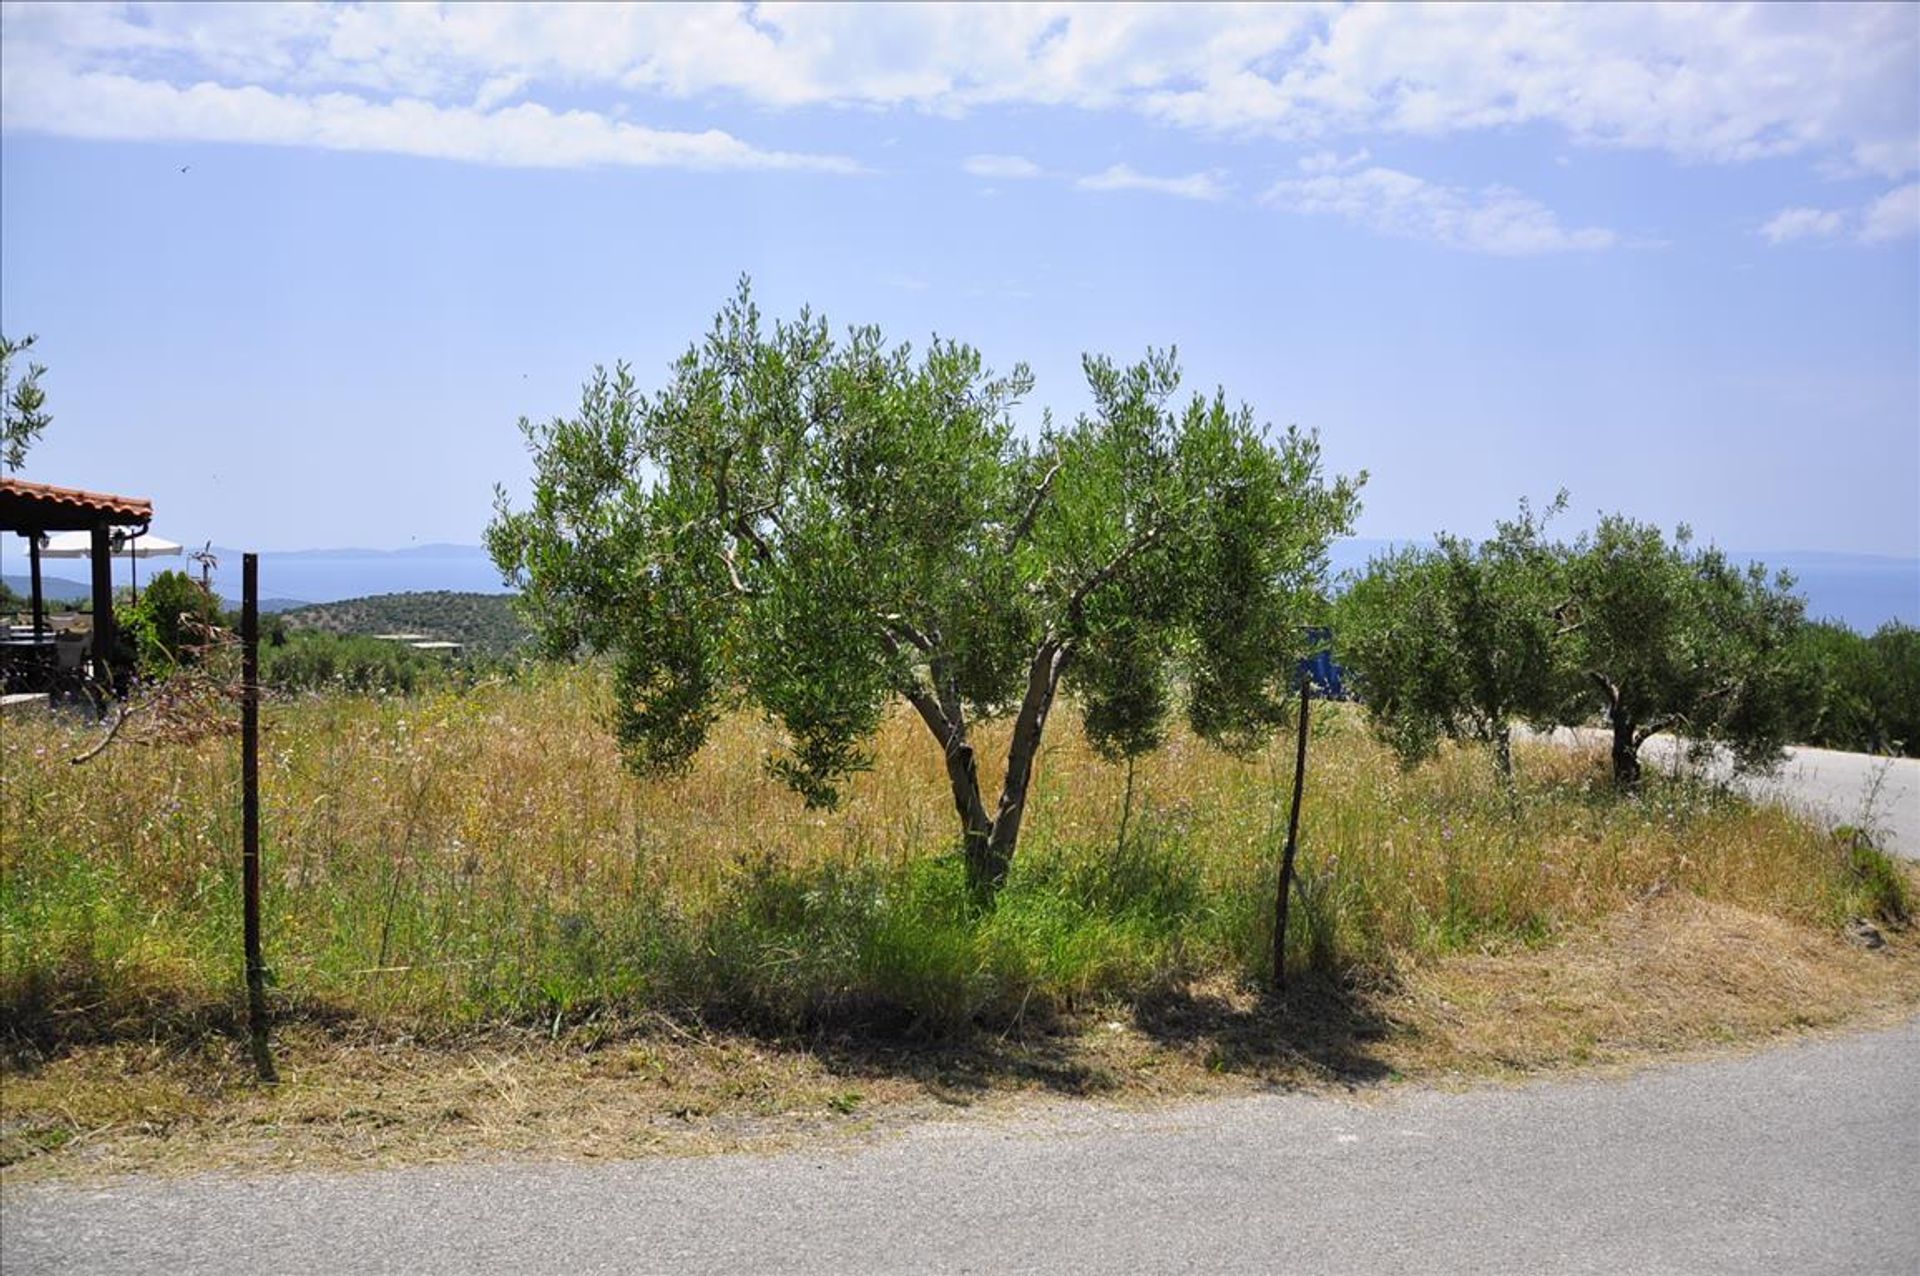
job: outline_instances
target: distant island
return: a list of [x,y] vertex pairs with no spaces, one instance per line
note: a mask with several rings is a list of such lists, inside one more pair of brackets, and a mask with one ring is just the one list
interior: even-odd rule
[[[387,594],[441,592],[503,595],[508,592],[485,549],[478,545],[433,544],[397,550],[343,548],[260,552],[260,587],[263,594],[320,604]],[[223,598],[236,603],[240,593],[242,551],[216,545],[213,587]]]

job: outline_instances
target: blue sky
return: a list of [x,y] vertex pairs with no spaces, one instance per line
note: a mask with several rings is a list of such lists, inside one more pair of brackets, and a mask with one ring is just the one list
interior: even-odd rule
[[515,420],[569,412],[592,365],[626,358],[652,386],[746,272],[766,312],[814,309],[920,343],[936,331],[1038,374],[1029,418],[1082,408],[1079,355],[1177,344],[1194,388],[1222,385],[1267,420],[1319,429],[1332,468],[1371,471],[1359,533],[1380,538],[1485,530],[1520,497],[1572,490],[1571,529],[1616,509],[1740,548],[1920,555],[1920,14],[1912,5],[1536,8],[664,7],[63,6],[0,6],[0,328],[36,334],[54,423],[21,477],[153,496],[158,534],[266,549],[477,541],[498,480],[517,491],[528,471]]

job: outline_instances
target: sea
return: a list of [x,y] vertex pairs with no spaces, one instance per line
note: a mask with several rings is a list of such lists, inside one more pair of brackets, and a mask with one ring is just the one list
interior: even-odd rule
[[[488,593],[509,592],[482,546],[477,545],[433,544],[399,550],[327,549],[260,553],[260,586],[263,608],[271,610],[376,594],[440,590]],[[1920,628],[1920,558],[1796,551],[1730,552],[1735,559],[1754,560],[1789,571],[1806,600],[1809,618],[1835,620],[1865,634],[1892,620]],[[1336,542],[1328,554],[1334,574],[1362,570],[1369,559],[1393,549],[1398,542],[1355,538]],[[241,551],[214,547],[213,588],[236,604],[241,590]],[[57,570],[44,570],[49,597],[81,596],[88,592],[83,573],[64,560]],[[25,556],[12,537],[0,549],[0,565],[8,585],[24,595],[27,589]],[[188,568],[187,559],[147,559],[138,564],[142,580],[168,567]],[[129,564],[120,560],[114,569],[117,583],[129,582]]]
[[[1771,571],[1786,570],[1793,579],[1793,589],[1806,599],[1806,614],[1810,619],[1836,621],[1866,635],[1892,620],[1920,628],[1920,557],[1908,557],[1801,551],[1726,551],[1734,561],[1763,563]],[[1422,543],[1354,538],[1334,543],[1328,554],[1335,574],[1362,571],[1369,560],[1401,545]]]

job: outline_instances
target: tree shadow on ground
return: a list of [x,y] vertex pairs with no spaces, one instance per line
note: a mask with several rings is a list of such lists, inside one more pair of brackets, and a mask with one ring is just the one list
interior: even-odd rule
[[[0,992],[0,1070],[30,1072],[79,1050],[145,1041],[187,1050],[217,1037],[245,1043],[249,1036],[246,1002],[238,990],[211,997],[166,987],[124,989],[88,972],[56,979],[32,978]],[[307,1024],[341,1034],[362,1021],[354,1012],[316,1000],[275,1010],[273,1024]]]
[[807,1041],[804,1047],[830,1071],[850,1078],[883,1078],[914,1081],[937,1100],[965,1104],[992,1091],[1019,1087],[1078,1097],[1115,1093],[1122,1087],[1119,1077],[1081,1050],[1073,1031],[1058,1028],[1005,1037],[984,1031],[975,1036],[948,1040],[917,1040],[841,1033]]
[[1294,979],[1287,993],[1243,996],[1190,988],[1172,988],[1142,997],[1134,1006],[1138,1029],[1160,1046],[1202,1053],[1210,1070],[1250,1075],[1274,1082],[1313,1080],[1355,1087],[1381,1084],[1395,1073],[1376,1051],[1395,1029],[1375,997],[1351,987],[1336,975],[1315,973]]
[[[907,1008],[883,1003],[842,1006],[803,1029],[777,1026],[724,1006],[595,1014],[574,1021],[565,1034],[549,1033],[547,1021],[449,1029],[444,1044],[463,1047],[488,1038],[522,1049],[531,1038],[588,1051],[660,1034],[703,1044],[743,1043],[773,1053],[807,1054],[835,1075],[914,1082],[936,1100],[964,1105],[995,1091],[1026,1090],[1080,1098],[1136,1092],[1167,1065],[1277,1085],[1375,1085],[1394,1075],[1377,1050],[1394,1030],[1375,993],[1332,976],[1308,973],[1283,998],[1233,985],[1170,985],[1137,993],[1128,1006],[1067,1013],[1026,1012],[952,1032],[932,1032]],[[0,1008],[0,1068],[29,1072],[78,1049],[141,1040],[188,1050],[216,1038],[246,1039],[245,1005],[237,995],[198,999],[159,989],[115,999],[104,985],[84,979],[13,989]],[[341,1040],[398,1036],[430,1046],[437,1034],[371,1020],[315,999],[276,1008],[275,1027],[304,1025]]]
[[[1174,1054],[1196,1068],[1280,1085],[1336,1084],[1353,1088],[1381,1084],[1395,1074],[1377,1050],[1395,1029],[1372,997],[1334,977],[1311,975],[1296,982],[1285,997],[1178,985],[1146,993],[1134,1000],[1129,1018],[1146,1047]],[[921,1040],[872,1025],[820,1033],[804,1040],[805,1048],[829,1069],[844,1076],[912,1079],[936,1097],[960,1103],[995,1089],[1024,1088],[1080,1098],[1119,1093],[1129,1088],[1125,1072],[1137,1060],[1104,1046],[1105,1015],[1090,1023],[1074,1018],[976,1031],[954,1039]]]

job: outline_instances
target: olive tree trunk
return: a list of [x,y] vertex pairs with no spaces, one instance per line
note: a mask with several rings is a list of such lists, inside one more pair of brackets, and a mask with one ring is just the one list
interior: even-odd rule
[[1639,742],[1632,717],[1624,711],[1616,710],[1609,715],[1612,731],[1611,758],[1614,786],[1624,794],[1638,791],[1641,775],[1641,765],[1639,755]]
[[1017,847],[1035,760],[1071,649],[1058,639],[1049,638],[1040,644],[1030,664],[1026,689],[1015,720],[1005,777],[996,811],[990,818],[981,796],[976,751],[968,736],[963,708],[957,695],[940,695],[922,685],[907,690],[906,696],[942,749],[951,792],[960,825],[968,882],[977,899],[988,900],[1005,880]]
[[997,889],[1006,876],[1016,849],[1029,790],[1033,766],[1069,651],[1051,638],[1040,645],[1030,665],[1028,686],[1016,719],[1008,756],[1008,765],[985,856],[974,882],[975,888]]
[[1649,732],[1639,729],[1633,712],[1618,686],[1609,678],[1597,672],[1590,674],[1602,693],[1607,722],[1612,732],[1611,759],[1614,786],[1622,793],[1632,793],[1638,791],[1641,775],[1639,749]]
[[1504,784],[1511,790],[1513,783],[1513,773],[1511,727],[1503,720],[1493,733],[1494,756],[1497,769]]

